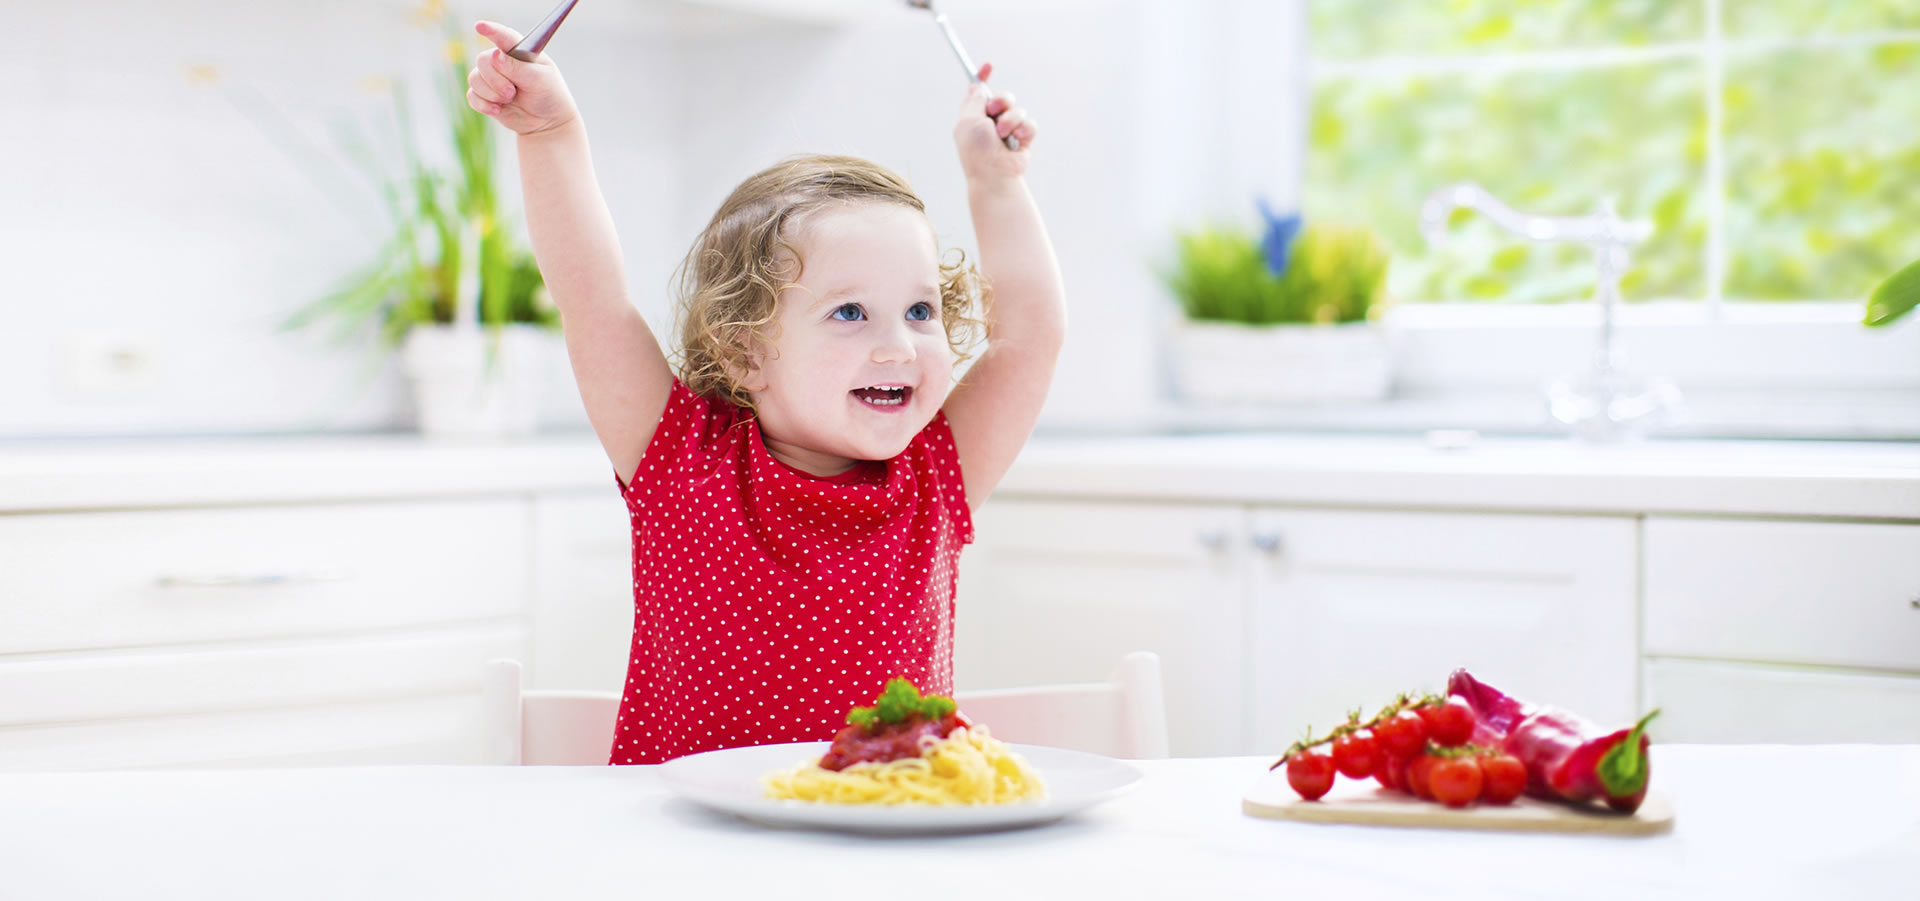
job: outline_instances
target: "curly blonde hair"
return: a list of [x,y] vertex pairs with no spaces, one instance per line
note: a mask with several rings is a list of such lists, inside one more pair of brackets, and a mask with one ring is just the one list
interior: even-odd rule
[[[770,346],[778,337],[773,325],[779,291],[793,284],[803,264],[794,233],[810,213],[838,205],[872,202],[896,203],[924,213],[925,206],[902,177],[876,163],[848,156],[806,155],[789,158],[746,179],[724,201],[694,243],[678,271],[678,362],[682,382],[693,392],[752,409],[751,399],[736,376],[750,370],[754,348]],[[957,366],[972,356],[970,350],[986,332],[984,313],[991,294],[978,269],[956,248],[940,265],[941,316]]]

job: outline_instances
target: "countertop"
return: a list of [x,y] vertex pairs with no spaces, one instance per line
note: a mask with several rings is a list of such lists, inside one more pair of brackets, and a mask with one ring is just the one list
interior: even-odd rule
[[[1492,438],[1444,448],[1417,437],[1227,434],[1175,436],[1039,437],[1029,444],[996,493],[1001,496],[1236,502],[1365,508],[1854,518],[1920,521],[1920,443],[1663,441],[1600,448],[1567,441]],[[579,433],[505,443],[438,443],[409,435],[0,443],[0,513],[573,491],[613,491],[612,469],[591,434]]]
[[1006,832],[956,836],[876,837],[762,827],[699,807],[670,793],[653,767],[415,767],[0,774],[0,895],[9,898],[277,899],[808,898],[843,894],[911,898],[1423,898],[1493,899],[1910,898],[1920,849],[1920,746],[1655,746],[1652,785],[1676,810],[1672,831],[1645,837],[1480,832],[1309,824],[1251,818],[1240,813],[1239,797],[1266,769],[1264,757],[1138,761],[1147,777],[1133,792],[1053,824]]
[[1438,446],[1420,437],[1365,437],[1238,434],[1040,441],[1030,444],[999,490],[1024,495],[1095,496],[1397,509],[1409,508],[1607,514],[1683,514],[1920,520],[1920,443],[1738,441],[1656,441],[1597,447],[1568,440],[1478,439],[1457,447]]

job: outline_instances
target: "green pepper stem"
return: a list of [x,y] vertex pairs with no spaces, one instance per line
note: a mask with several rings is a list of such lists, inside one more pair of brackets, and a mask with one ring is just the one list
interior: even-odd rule
[[1656,708],[1640,720],[1624,739],[1602,754],[1596,768],[1596,774],[1602,786],[1610,797],[1617,798],[1628,797],[1639,793],[1645,788],[1650,772],[1649,763],[1641,748],[1641,738],[1648,723],[1661,712]]

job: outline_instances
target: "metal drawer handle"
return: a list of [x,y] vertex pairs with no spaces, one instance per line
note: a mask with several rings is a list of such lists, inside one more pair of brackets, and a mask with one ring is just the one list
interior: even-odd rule
[[289,586],[347,581],[351,575],[338,571],[321,571],[317,572],[280,572],[213,574],[184,574],[162,575],[155,579],[153,587],[162,589],[183,588],[233,588]]
[[1216,529],[1209,529],[1199,533],[1197,539],[1200,545],[1208,551],[1219,551],[1226,547],[1229,538],[1224,530]]
[[1275,555],[1280,551],[1282,544],[1281,536],[1276,532],[1259,532],[1252,537],[1253,546],[1260,551],[1269,555]]
[[1910,606],[1916,609],[1920,609],[1920,595],[1917,595],[1910,600]]

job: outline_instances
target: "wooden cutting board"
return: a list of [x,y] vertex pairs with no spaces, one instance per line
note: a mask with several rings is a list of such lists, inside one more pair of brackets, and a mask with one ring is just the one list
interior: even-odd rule
[[1523,797],[1506,806],[1478,805],[1457,809],[1380,788],[1375,782],[1338,778],[1333,789],[1319,801],[1305,801],[1290,788],[1283,768],[1263,775],[1242,797],[1242,810],[1248,816],[1309,822],[1478,830],[1649,835],[1670,831],[1675,817],[1671,805],[1660,795],[1651,791],[1639,810],[1631,816],[1597,809],[1587,810]]

